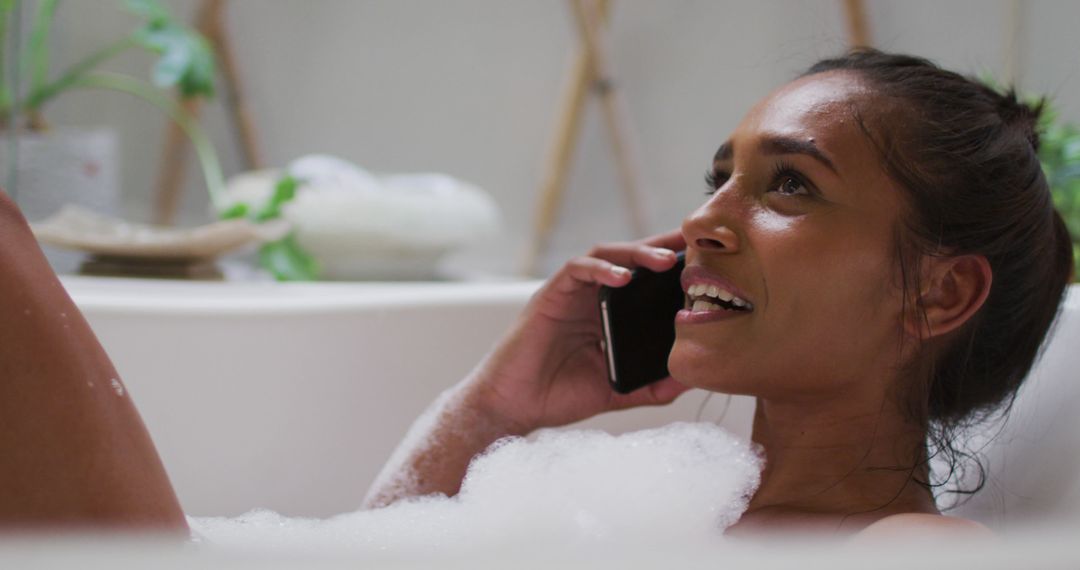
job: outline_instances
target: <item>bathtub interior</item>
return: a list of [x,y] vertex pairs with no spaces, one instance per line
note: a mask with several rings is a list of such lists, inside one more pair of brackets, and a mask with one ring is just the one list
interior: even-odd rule
[[[538,286],[537,282],[393,284],[349,284],[183,283],[71,277],[63,280],[112,358],[138,405],[187,513],[198,516],[234,516],[260,507],[295,516],[327,516],[356,509],[374,477],[415,418],[444,390],[465,376],[506,329]],[[621,432],[683,420],[723,418],[731,430],[746,435],[749,428],[749,399],[688,394],[673,406],[606,415],[579,425]]]
[[1048,520],[1069,519],[1080,521],[1080,360],[1076,347],[1080,340],[1080,286],[1071,286],[1060,317],[1039,361],[1021,389],[1008,415],[1002,420],[981,427],[972,439],[971,449],[981,454],[986,471],[986,483],[983,489],[963,501],[955,510],[956,514],[979,520],[997,529],[1007,529]]
[[[267,508],[295,516],[327,516],[355,509],[376,473],[412,420],[443,390],[463,377],[509,325],[538,285],[534,282],[393,284],[334,284],[178,283],[66,277],[64,282],[108,350],[140,408],[188,514],[233,516],[255,508]],[[982,449],[990,475],[986,488],[954,511],[1003,529],[1029,521],[1080,520],[1080,425],[1077,420],[1080,392],[1074,373],[1080,360],[1071,346],[1080,336],[1080,292],[1071,290],[1058,330],[1004,427],[985,431],[998,435]],[[718,421],[737,434],[748,434],[753,400],[690,393],[671,406],[605,415],[575,427],[597,427],[618,433],[683,420]]]

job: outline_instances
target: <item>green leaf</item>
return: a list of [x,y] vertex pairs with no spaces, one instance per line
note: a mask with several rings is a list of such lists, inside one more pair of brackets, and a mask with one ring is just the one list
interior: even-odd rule
[[983,70],[976,74],[978,81],[998,92],[1003,92],[1004,88],[989,70]]
[[190,63],[179,84],[180,93],[185,97],[190,97],[198,95],[209,97],[214,96],[214,81],[216,73],[216,61],[212,47],[206,39],[196,33],[191,33],[191,50]]
[[160,87],[168,87],[178,84],[190,63],[192,56],[192,50],[183,37],[183,30],[171,25],[164,25],[144,28],[137,31],[135,37],[137,42],[145,48],[161,55],[153,70],[153,82]]
[[1080,167],[1080,136],[1074,137],[1065,140],[1063,145],[1062,152],[1064,162],[1072,165],[1075,167]]
[[207,41],[198,33],[169,22],[148,25],[134,33],[135,42],[147,49],[162,56],[155,65],[152,74],[154,84],[161,88],[177,87],[185,98],[198,95],[212,96],[214,92],[213,84],[216,66],[212,49]]
[[51,35],[52,24],[59,4],[59,0],[40,0],[28,48],[23,57],[23,73],[29,73],[33,90],[41,89],[47,82],[49,55],[49,39]]
[[320,271],[317,262],[299,245],[294,234],[290,234],[283,239],[267,243],[262,246],[259,253],[260,265],[267,270],[279,281],[312,281],[318,279]]
[[[1050,188],[1053,202],[1065,222],[1073,242],[1074,265],[1077,270],[1073,278],[1080,279],[1080,129],[1073,125],[1060,122],[1056,108],[1046,100],[1039,122],[1041,134],[1039,157]],[[1037,98],[1025,97],[1025,101],[1037,101]]]
[[[311,281],[318,280],[320,276],[320,269],[316,260],[300,246],[293,232],[284,238],[263,244],[259,251],[259,264],[279,281]],[[253,215],[250,206],[245,203],[236,203],[219,214],[220,219],[236,219],[251,216],[257,223],[280,217],[283,205],[294,198],[299,182],[291,176],[284,176],[275,186],[273,194],[261,210]]]
[[153,83],[161,88],[177,87],[183,97],[212,96],[214,92],[213,83],[216,71],[216,63],[211,45],[200,33],[176,23],[158,0],[127,0],[127,9],[147,21],[145,25],[133,34],[134,41],[146,49],[162,56],[154,67],[152,75]]
[[268,201],[263,207],[255,216],[255,220],[260,222],[281,217],[281,212],[284,205],[295,197],[297,188],[299,187],[299,181],[290,175],[286,175],[279,180],[275,186],[273,193]]
[[14,0],[0,0],[0,122],[6,123],[15,97],[11,86],[8,82],[7,63],[9,57],[7,49],[8,45],[8,22],[14,7]]
[[248,204],[240,202],[238,202],[219,214],[219,218],[224,220],[237,219],[241,219],[247,217],[250,211]]
[[1075,270],[1074,277],[1074,281],[1080,278],[1080,247],[1074,241],[1073,246],[1074,270]]

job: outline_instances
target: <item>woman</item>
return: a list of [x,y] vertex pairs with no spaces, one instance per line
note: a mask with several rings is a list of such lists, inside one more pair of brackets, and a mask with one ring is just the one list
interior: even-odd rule
[[[1007,404],[1029,370],[1056,314],[1073,266],[1069,236],[1052,203],[1037,155],[1036,110],[921,59],[863,50],[820,63],[758,104],[717,152],[707,178],[709,199],[684,221],[682,230],[644,243],[602,246],[564,266],[535,296],[511,333],[471,376],[440,402],[433,420],[417,426],[368,497],[372,507],[418,493],[456,494],[469,459],[498,437],[576,421],[612,409],[669,402],[688,387],[757,397],[752,439],[763,447],[767,464],[760,487],[733,533],[783,529],[889,532],[900,530],[978,530],[976,523],[939,515],[929,482],[928,456],[954,453],[953,429]],[[715,285],[748,302],[749,311],[730,311],[704,296],[690,297],[676,320],[677,339],[668,361],[672,377],[624,398],[606,389],[595,302],[598,285],[621,286],[629,281],[628,267],[669,269],[685,246],[684,291],[697,284]]]
[[[438,401],[391,460],[366,502],[373,508],[406,496],[457,492],[469,459],[499,437],[569,423],[612,409],[668,403],[690,387],[758,397],[753,434],[768,459],[761,486],[732,534],[796,528],[835,531],[978,529],[976,524],[939,515],[929,486],[926,462],[930,453],[949,450],[951,428],[1008,400],[1028,371],[1059,306],[1071,269],[1071,245],[1050,199],[1035,152],[1035,110],[919,59],[867,51],[823,62],[758,104],[717,152],[709,176],[709,198],[677,231],[640,243],[604,245],[568,263],[536,294],[513,329],[469,377]],[[183,527],[183,517],[151,444],[104,354],[46,267],[22,221],[9,219],[1,226],[0,263],[20,270],[0,277],[5,332],[0,344],[0,362],[8,371],[0,391],[3,449],[18,452],[0,454],[0,516],[10,523],[62,521]],[[668,363],[673,377],[623,397],[607,388],[595,302],[599,285],[625,286],[631,266],[668,270],[683,247],[688,251],[684,285],[715,284],[748,302],[738,313],[697,297],[676,319],[677,339]]]

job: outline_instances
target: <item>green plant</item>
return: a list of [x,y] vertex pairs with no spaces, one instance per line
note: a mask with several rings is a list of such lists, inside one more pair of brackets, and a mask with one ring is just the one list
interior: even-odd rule
[[[60,0],[39,0],[30,35],[24,43],[20,37],[8,38],[17,26],[23,0],[0,0],[0,126],[15,128],[23,127],[39,131],[47,128],[43,113],[44,107],[61,94],[74,89],[108,89],[136,96],[159,108],[181,127],[193,144],[204,175],[211,200],[216,205],[220,203],[224,185],[222,171],[214,147],[198,123],[180,106],[160,90],[176,88],[183,97],[212,96],[216,62],[208,41],[199,34],[174,20],[158,0],[126,0],[125,7],[142,21],[134,31],[86,56],[54,77],[50,73],[49,46],[56,12],[60,4]],[[127,51],[142,48],[160,56],[153,68],[151,84],[129,76],[99,70],[102,64]],[[7,58],[6,48],[13,48],[19,58]]]
[[1074,266],[1077,267],[1074,279],[1080,278],[1080,130],[1074,125],[1060,121],[1056,110],[1047,103],[1040,121],[1041,141],[1039,155],[1052,195],[1055,206],[1062,215],[1071,236],[1073,245]]
[[[1040,137],[1039,158],[1050,189],[1054,205],[1063,218],[1071,238],[1074,263],[1074,280],[1080,279],[1080,129],[1075,125],[1062,121],[1057,110],[1048,98],[1026,93],[1021,99],[1028,105],[1034,108],[1041,105],[1042,109],[1037,127]],[[979,76],[980,81],[1001,93],[1007,89],[989,73],[984,73]]]
[[[280,281],[310,281],[319,279],[320,269],[316,260],[301,247],[293,232],[282,239],[264,244],[260,249],[259,256],[260,265]],[[262,207],[255,209],[245,203],[237,203],[220,214],[222,219],[249,218],[257,222],[263,222],[282,217],[282,209],[285,204],[293,199],[302,182],[287,174],[278,180],[270,197]]]

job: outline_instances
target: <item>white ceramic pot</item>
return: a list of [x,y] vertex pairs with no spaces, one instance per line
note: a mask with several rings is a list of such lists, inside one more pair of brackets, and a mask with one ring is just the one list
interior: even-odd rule
[[[19,132],[14,150],[16,154],[14,179],[11,175],[12,151],[10,132],[3,133],[3,139],[0,143],[0,185],[11,194],[29,221],[38,221],[56,213],[64,204],[74,204],[104,215],[116,215],[118,207],[117,136],[111,128],[54,128],[44,133]],[[77,267],[82,254],[45,246],[45,252],[55,270],[62,273],[71,272]]]

